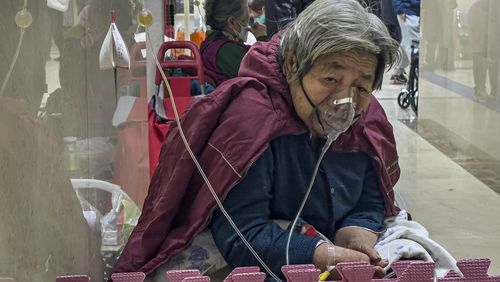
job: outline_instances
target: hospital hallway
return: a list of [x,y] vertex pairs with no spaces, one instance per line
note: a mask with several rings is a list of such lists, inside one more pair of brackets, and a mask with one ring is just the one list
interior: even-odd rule
[[470,69],[463,67],[450,72],[440,71],[424,73],[420,82],[419,112],[417,117],[410,107],[405,110],[401,109],[397,103],[397,96],[402,86],[388,85],[387,79],[381,92],[375,94],[383,106],[394,128],[402,173],[396,188],[400,193],[413,219],[426,227],[431,238],[444,246],[456,259],[465,258],[491,258],[490,275],[500,274],[500,152],[499,146],[500,136],[500,103],[492,101],[476,102],[472,96]]

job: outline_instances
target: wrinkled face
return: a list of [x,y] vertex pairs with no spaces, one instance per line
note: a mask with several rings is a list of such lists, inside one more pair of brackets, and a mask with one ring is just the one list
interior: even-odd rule
[[[307,94],[313,104],[317,106],[321,104],[325,99],[331,95],[337,99],[345,98],[351,96],[355,111],[355,115],[359,116],[364,109],[369,105],[375,77],[377,62],[377,57],[372,54],[360,51],[349,51],[319,58],[307,74],[302,79],[302,89],[300,80],[289,82],[290,89],[295,109],[298,115],[315,135],[323,135],[324,133],[320,125],[310,118],[314,108],[305,96]],[[297,69],[293,65],[295,60],[292,56],[288,56],[286,62],[287,74]]]

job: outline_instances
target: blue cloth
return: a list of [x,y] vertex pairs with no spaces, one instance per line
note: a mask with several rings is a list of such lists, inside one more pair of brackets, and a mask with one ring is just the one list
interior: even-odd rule
[[[252,166],[244,179],[230,191],[223,204],[230,215],[245,237],[275,274],[281,274],[281,266],[285,264],[285,249],[288,232],[281,229],[273,220],[278,219],[292,221],[304,196],[321,148],[315,150],[309,142],[308,134],[294,136],[282,136],[271,142],[270,146]],[[384,228],[383,222],[385,210],[378,179],[370,158],[365,153],[336,153],[328,150],[322,162],[311,193],[300,217],[332,240],[336,231],[345,226],[360,226],[380,233]],[[230,266],[235,267],[239,266],[260,265],[241,241],[219,209],[218,210],[214,213],[210,227],[215,241],[221,253]],[[295,234],[290,245],[290,263],[295,264],[312,263],[314,250],[319,239]]]
[[[190,83],[190,96],[196,96],[204,94],[208,94],[215,90],[215,87],[210,84],[206,82],[203,86],[204,90],[202,94],[201,87],[201,83],[197,80],[191,80]],[[190,76],[190,75],[183,72],[181,68],[177,68],[172,71],[172,76],[178,76],[183,77]]]
[[395,13],[398,14],[403,14],[420,16],[420,0],[392,0]]

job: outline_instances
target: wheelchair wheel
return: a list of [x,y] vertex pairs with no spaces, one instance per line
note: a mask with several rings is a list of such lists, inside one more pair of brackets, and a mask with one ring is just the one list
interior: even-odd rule
[[418,56],[417,54],[412,62],[410,69],[409,87],[410,95],[409,93],[410,98],[410,102],[412,110],[418,115],[418,81],[419,71],[418,60]]
[[411,102],[411,107],[415,113],[416,114],[418,114],[418,90],[416,91],[411,95],[411,100],[410,98]]
[[405,89],[403,89],[398,96],[398,104],[402,109],[406,109],[409,107],[410,103],[410,93]]

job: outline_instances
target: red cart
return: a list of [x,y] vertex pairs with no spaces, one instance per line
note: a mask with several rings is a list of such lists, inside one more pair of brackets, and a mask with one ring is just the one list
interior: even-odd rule
[[[189,41],[172,41],[170,42],[164,42],[159,49],[157,57],[163,70],[167,71],[171,71],[178,68],[182,69],[185,73],[194,73],[194,75],[188,76],[167,76],[169,82],[179,115],[183,113],[197,96],[190,96],[190,82],[197,79],[202,86],[205,84],[205,80],[200,51],[194,43]],[[156,168],[158,161],[159,155],[164,138],[171,124],[175,123],[175,118],[170,100],[165,90],[165,95],[161,95],[162,77],[159,70],[157,68],[155,80],[156,87],[154,96],[150,99],[148,116],[149,130],[149,153],[150,173],[151,177]],[[190,50],[192,55],[189,57],[178,58],[170,60],[166,58],[167,51],[173,49],[186,49]]]

